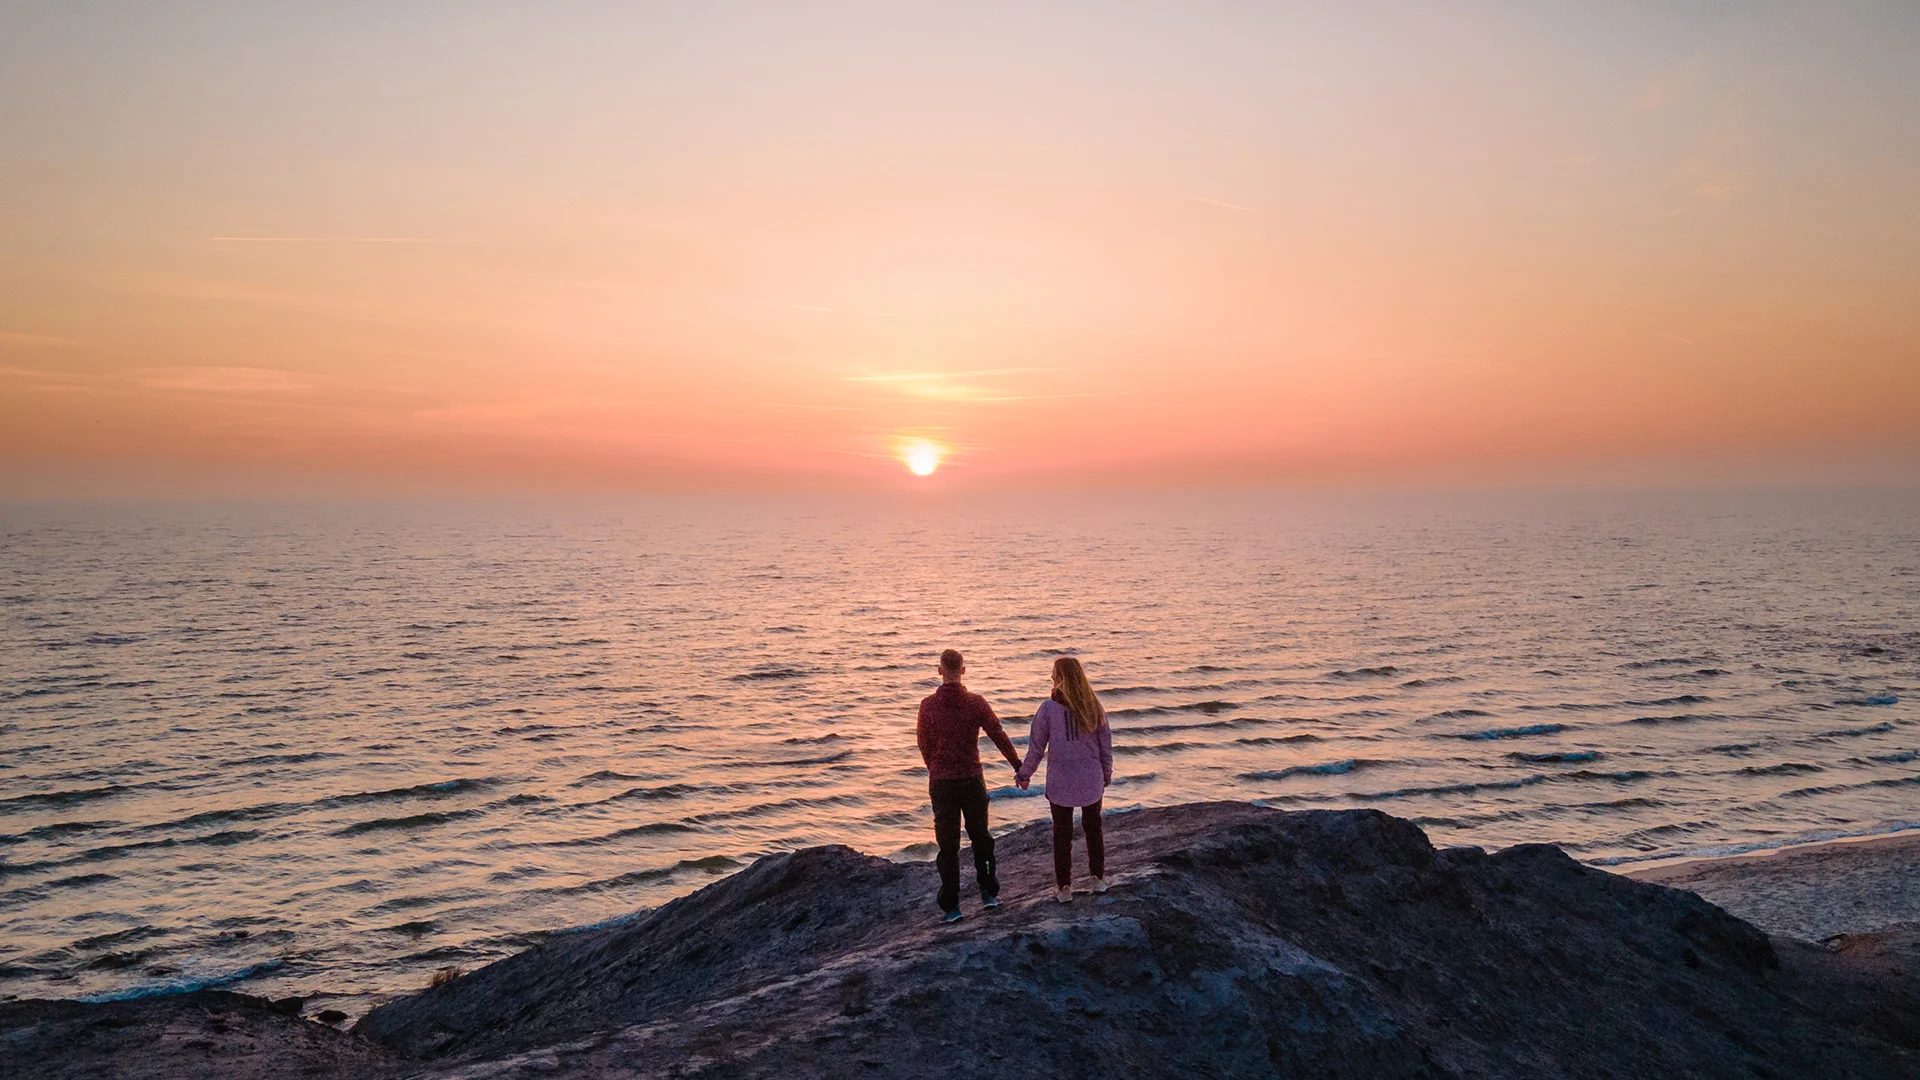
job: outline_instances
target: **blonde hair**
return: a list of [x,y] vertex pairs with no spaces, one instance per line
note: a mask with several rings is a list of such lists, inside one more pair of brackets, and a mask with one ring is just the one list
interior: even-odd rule
[[1081,731],[1089,733],[1096,731],[1105,723],[1104,709],[1092,688],[1078,659],[1070,656],[1058,657],[1053,666],[1053,677],[1059,683],[1061,693],[1072,718]]

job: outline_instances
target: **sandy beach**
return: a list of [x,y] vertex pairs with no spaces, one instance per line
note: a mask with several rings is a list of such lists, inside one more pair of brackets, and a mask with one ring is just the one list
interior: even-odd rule
[[1886,837],[1838,841],[1728,857],[1671,863],[1628,872],[1625,876],[1693,892],[1770,934],[1819,941],[1841,934],[1860,934],[1887,930],[1903,924],[1920,924],[1920,832]]

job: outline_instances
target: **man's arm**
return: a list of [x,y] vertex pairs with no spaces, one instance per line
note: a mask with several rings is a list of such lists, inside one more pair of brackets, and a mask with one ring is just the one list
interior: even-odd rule
[[980,722],[989,737],[999,749],[1008,763],[1016,769],[1020,768],[1021,760],[991,706],[982,700],[983,714]]
[[923,701],[920,707],[916,727],[916,737],[918,748],[924,764],[930,768],[928,719],[927,714],[927,703]]

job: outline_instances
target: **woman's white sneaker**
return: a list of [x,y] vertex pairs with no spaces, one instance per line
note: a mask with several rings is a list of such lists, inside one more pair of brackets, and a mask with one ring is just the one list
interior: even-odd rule
[[1096,876],[1092,878],[1091,891],[1096,894],[1106,893],[1109,888],[1109,884],[1105,878]]
[[1064,903],[1069,903],[1072,899],[1072,889],[1068,886],[1059,886],[1054,892],[1054,898],[1057,902]]

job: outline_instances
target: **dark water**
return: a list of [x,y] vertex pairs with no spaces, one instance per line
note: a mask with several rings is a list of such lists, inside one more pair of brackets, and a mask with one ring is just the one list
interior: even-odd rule
[[[911,724],[940,647],[966,650],[972,677],[1020,736],[1058,652],[1080,654],[1112,711],[1119,770],[1109,808],[1208,799],[1263,800],[1277,806],[1371,806],[1418,820],[1439,843],[1556,842],[1594,862],[1717,852],[1920,825],[1920,499],[1912,493],[1843,495],[1322,498],[1241,496],[944,504],[747,499],[404,505],[5,507],[0,537],[0,996],[93,996],[223,980],[257,993],[338,993],[349,1009],[521,948],[555,928],[612,919],[689,891],[765,853],[833,841],[909,859],[929,857],[930,828]],[[996,791],[996,821],[1007,828],[1042,815],[1039,788]]]

